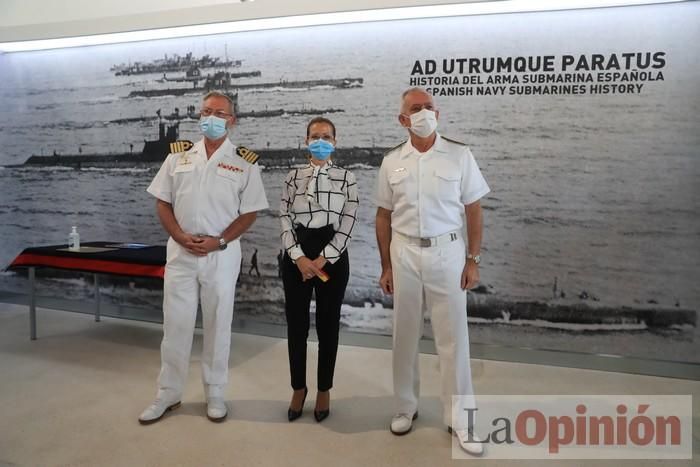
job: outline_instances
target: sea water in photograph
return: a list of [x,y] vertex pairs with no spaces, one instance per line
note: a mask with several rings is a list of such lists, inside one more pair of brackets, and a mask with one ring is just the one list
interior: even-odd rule
[[[668,61],[663,82],[646,83],[641,93],[608,95],[484,96],[435,97],[440,113],[439,132],[469,145],[493,191],[482,200],[485,223],[480,287],[469,294],[470,333],[473,342],[627,355],[666,360],[699,361],[697,315],[699,304],[700,198],[698,66],[686,44],[698,43],[698,5],[639,7],[615,13],[605,10],[422,20],[267,31],[18,54],[0,55],[0,230],[0,263],[4,268],[25,247],[66,243],[71,224],[78,226],[83,241],[106,240],[164,244],[167,238],[155,214],[153,198],[145,192],[174,139],[198,140],[197,113],[206,89],[223,89],[236,97],[239,120],[229,139],[258,152],[269,205],[243,239],[243,264],[237,292],[236,317],[284,324],[282,288],[276,261],[280,250],[278,211],[282,182],[289,169],[306,163],[303,143],[307,120],[319,114],[333,119],[338,130],[338,163],[354,171],[359,184],[361,207],[350,249],[351,276],[341,320],[346,330],[390,334],[392,319],[391,299],[377,287],[380,270],[374,231],[374,187],[383,152],[408,137],[397,121],[400,93],[408,87],[415,62],[432,58],[577,54],[664,50]],[[103,277],[103,300],[158,310],[163,296],[158,283]],[[46,270],[38,284],[42,295],[83,299],[91,296],[90,280]],[[26,276],[7,271],[0,274],[0,291],[26,290]],[[662,32],[642,39],[612,25],[622,22]],[[665,33],[659,18],[669,13],[680,27]],[[251,269],[251,256],[257,247],[258,270]]]

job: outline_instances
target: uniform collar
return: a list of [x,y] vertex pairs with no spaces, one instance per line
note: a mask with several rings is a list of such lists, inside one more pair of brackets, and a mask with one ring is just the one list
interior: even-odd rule
[[[403,145],[399,154],[400,158],[404,158],[412,154],[420,154],[413,146],[409,137],[405,144]],[[436,138],[433,146],[429,149],[438,152],[448,152],[448,147],[447,149],[446,143],[439,133],[436,132]]]
[[198,141],[194,143],[192,147],[188,152],[188,153],[193,154],[202,155],[206,156],[206,153],[204,145],[204,140],[203,138]]
[[[235,147],[227,136],[222,144],[212,156],[210,160],[232,154],[235,152]],[[206,150],[205,146],[204,137],[197,142],[193,146],[189,153],[196,153],[200,156],[206,161]]]

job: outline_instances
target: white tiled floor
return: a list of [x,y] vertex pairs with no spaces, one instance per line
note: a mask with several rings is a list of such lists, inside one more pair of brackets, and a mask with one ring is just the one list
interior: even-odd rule
[[[27,307],[0,304],[0,465],[109,465],[356,466],[405,466],[488,465],[492,466],[589,465],[625,466],[696,465],[691,461],[543,461],[451,460],[451,440],[441,423],[437,356],[421,355],[421,415],[412,433],[404,437],[393,437],[387,429],[392,412],[391,395],[391,351],[347,346],[340,347],[330,418],[318,425],[311,415],[314,393],[310,392],[304,417],[291,424],[285,419],[289,395],[286,340],[242,334],[232,334],[231,382],[228,394],[230,417],[224,424],[214,424],[206,420],[198,361],[201,338],[195,339],[191,370],[182,407],[156,425],[141,427],[136,418],[154,396],[159,363],[160,325],[110,319],[95,323],[90,316],[51,310],[39,310],[39,341],[29,341]],[[700,382],[586,370],[475,360],[473,364],[476,394],[700,394]],[[694,404],[694,453],[699,453],[700,409]],[[309,346],[309,387],[314,385],[315,344]]]

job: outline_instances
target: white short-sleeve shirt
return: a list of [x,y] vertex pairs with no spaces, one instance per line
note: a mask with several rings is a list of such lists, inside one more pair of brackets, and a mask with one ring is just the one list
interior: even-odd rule
[[186,233],[218,236],[241,214],[262,210],[269,207],[264,190],[259,166],[248,162],[236,154],[236,148],[227,138],[208,161],[203,138],[187,152],[169,154],[147,190],[153,196],[172,205],[177,222]]
[[414,148],[409,140],[388,152],[384,158],[379,171],[375,199],[378,206],[392,211],[392,230],[412,237],[435,237],[463,228],[464,206],[473,203],[487,194],[490,190],[472,154],[467,146],[442,137],[438,134],[434,144],[426,153],[420,153]]

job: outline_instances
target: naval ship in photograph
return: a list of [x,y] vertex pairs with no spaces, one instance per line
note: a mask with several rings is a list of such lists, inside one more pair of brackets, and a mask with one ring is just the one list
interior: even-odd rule
[[136,90],[129,93],[128,98],[141,97],[180,96],[190,94],[203,94],[212,90],[235,91],[277,88],[282,89],[304,89],[323,88],[346,89],[362,87],[364,82],[363,78],[339,78],[291,81],[285,80],[257,83],[239,83],[234,81],[239,77],[229,72],[220,71],[203,79],[203,84],[198,86],[200,80],[191,80],[194,86],[160,89],[154,89]]
[[[333,108],[321,109],[311,108],[291,109],[278,108],[274,109],[255,110],[246,112],[235,111],[237,120],[248,118],[268,118],[286,116],[302,116],[306,115],[313,116],[344,112],[344,110],[339,108]],[[194,105],[187,106],[186,113],[181,113],[179,108],[175,107],[172,113],[163,115],[160,109],[157,110],[155,115],[140,116],[119,118],[105,122],[107,124],[114,124],[121,125],[133,123],[146,123],[162,119],[168,121],[197,121],[201,116]]]
[[[48,155],[32,155],[22,164],[5,166],[6,168],[19,167],[42,167],[53,166],[80,169],[96,167],[130,167],[148,165],[156,166],[164,161],[169,153],[178,151],[179,131],[179,120],[172,124],[160,121],[158,126],[159,130],[158,140],[145,140],[141,152],[133,152],[134,144],[129,152],[112,153],[74,154],[61,154],[55,151]],[[276,168],[286,168],[305,163],[307,159],[305,149],[301,147],[295,148],[257,148],[251,147],[252,151],[260,156],[260,164],[267,167]],[[390,148],[382,147],[354,147],[348,148],[338,147],[334,154],[334,158],[340,165],[360,164],[372,167],[378,167],[384,154]]]
[[184,57],[177,54],[171,56],[165,55],[163,59],[158,59],[148,62],[133,62],[135,63],[113,65],[110,69],[117,76],[123,76],[140,75],[157,73],[159,74],[171,72],[186,72],[194,67],[199,68],[223,68],[240,67],[242,64],[242,60],[234,60],[222,59],[218,57],[213,57],[207,54],[200,57],[194,57],[192,53],[188,52]]

